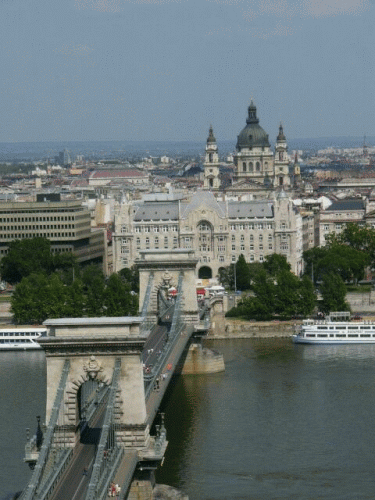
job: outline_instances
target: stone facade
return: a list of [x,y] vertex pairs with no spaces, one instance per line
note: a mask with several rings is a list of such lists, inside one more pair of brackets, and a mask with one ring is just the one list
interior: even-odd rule
[[113,239],[114,272],[126,267],[131,267],[139,257],[143,249],[161,249],[165,250],[180,249],[193,250],[198,261],[198,277],[217,276],[220,267],[224,267],[236,262],[242,253],[247,262],[262,262],[266,256],[275,253],[285,255],[294,273],[300,274],[302,270],[302,218],[285,192],[274,193],[274,198],[257,201],[218,201],[210,191],[197,192],[187,200],[140,202],[128,202],[117,205],[115,215],[115,228]]

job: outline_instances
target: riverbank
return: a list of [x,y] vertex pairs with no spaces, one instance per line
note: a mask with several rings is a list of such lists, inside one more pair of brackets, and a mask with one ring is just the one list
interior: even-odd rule
[[208,338],[219,339],[246,338],[287,338],[292,336],[295,330],[296,325],[302,323],[299,321],[265,321],[261,322],[253,321],[248,321],[230,318],[225,318],[223,314],[222,316],[215,315],[212,322],[212,326],[209,332]]

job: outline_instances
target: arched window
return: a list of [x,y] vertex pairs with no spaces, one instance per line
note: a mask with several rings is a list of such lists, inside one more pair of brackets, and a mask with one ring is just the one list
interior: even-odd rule
[[213,154],[211,153],[209,153],[209,162],[212,163],[213,161]]
[[253,172],[253,162],[250,162],[249,165],[249,172]]
[[260,170],[260,162],[256,162],[256,171],[259,172]]
[[243,172],[246,172],[246,162],[243,162],[242,167],[243,165]]

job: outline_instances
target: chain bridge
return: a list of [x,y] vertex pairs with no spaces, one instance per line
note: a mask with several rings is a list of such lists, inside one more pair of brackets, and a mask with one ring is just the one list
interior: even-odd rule
[[[38,426],[37,435],[27,441],[25,459],[33,470],[31,479],[19,498],[25,500],[101,500],[107,497],[111,484],[119,485],[118,499],[150,499],[152,494],[152,473],[162,461],[167,445],[166,431],[162,416],[158,414],[159,406],[173,374],[180,368],[192,335],[198,331],[207,331],[209,308],[199,309],[196,294],[196,260],[192,251],[186,250],[163,251],[159,250],[144,250],[137,264],[140,272],[140,315],[136,317],[66,318],[45,321],[49,334],[40,341],[46,355],[47,377],[46,426]],[[173,286],[177,294],[171,298],[167,292]],[[217,365],[217,371],[223,369],[222,358]]]

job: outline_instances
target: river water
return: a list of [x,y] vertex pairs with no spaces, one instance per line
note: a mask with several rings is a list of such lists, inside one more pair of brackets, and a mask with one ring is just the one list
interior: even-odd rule
[[[191,500],[222,500],[319,499],[375,499],[375,345],[349,346],[295,346],[288,340],[245,340],[216,341],[209,344],[224,354],[227,370],[219,375],[174,377],[163,406],[169,443],[164,463],[157,473],[157,482],[172,485],[184,491]],[[40,352],[0,353],[0,384],[1,396],[0,419],[0,499],[24,487],[30,475],[28,467],[22,463],[26,427],[36,428],[36,414],[44,416],[45,372],[44,354]]]

